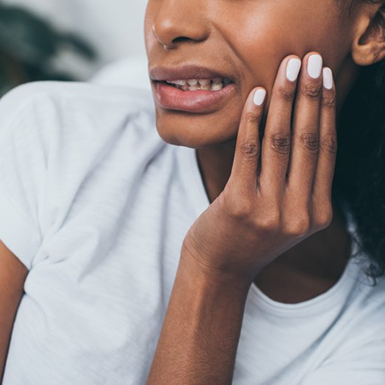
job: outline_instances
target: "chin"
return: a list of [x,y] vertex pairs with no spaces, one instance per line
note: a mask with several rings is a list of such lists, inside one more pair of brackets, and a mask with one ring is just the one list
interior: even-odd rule
[[170,144],[188,147],[198,149],[212,147],[232,141],[236,138],[241,115],[241,111],[234,113],[229,109],[207,114],[194,114],[181,111],[171,110],[166,110],[162,108],[156,108],[156,125],[158,133],[162,140]]

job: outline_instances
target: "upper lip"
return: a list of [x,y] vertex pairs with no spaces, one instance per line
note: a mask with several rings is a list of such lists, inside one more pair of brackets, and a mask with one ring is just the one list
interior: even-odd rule
[[219,71],[202,66],[192,65],[185,64],[180,66],[175,67],[157,66],[152,67],[149,71],[150,79],[156,81],[173,81],[178,80],[201,79],[226,78],[234,82],[233,78],[229,75]]

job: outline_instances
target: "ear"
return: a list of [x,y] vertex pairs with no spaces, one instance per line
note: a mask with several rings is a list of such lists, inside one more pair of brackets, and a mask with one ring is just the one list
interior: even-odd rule
[[354,37],[351,50],[353,61],[360,66],[368,66],[385,59],[385,1],[381,1],[376,3],[366,3],[360,7],[356,14],[356,19]]

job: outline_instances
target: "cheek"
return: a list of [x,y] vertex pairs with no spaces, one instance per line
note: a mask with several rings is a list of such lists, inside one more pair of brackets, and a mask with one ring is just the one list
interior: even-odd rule
[[242,93],[246,95],[254,87],[259,85],[271,90],[273,86],[281,61],[290,54],[295,54],[302,58],[310,51],[319,51],[324,58],[325,65],[334,67],[335,58],[341,55],[341,44],[347,39],[344,35],[344,28],[339,21],[337,12],[331,12],[331,7],[335,7],[334,0],[326,0],[322,2],[307,0],[306,2],[294,0],[292,1],[282,1],[279,7],[275,2],[263,3],[259,6],[249,7],[245,6],[241,12],[235,8],[225,14],[222,13],[214,23],[216,27],[230,44],[236,55],[239,67],[243,69]]
[[296,37],[297,31],[287,28],[282,28],[281,23],[285,25],[283,18],[275,9],[265,10],[258,7],[257,11],[247,10],[241,13],[233,12],[227,13],[227,18],[224,19],[223,14],[215,22],[216,27],[224,38],[229,43],[234,54],[233,57],[235,64],[240,70],[240,89],[244,100],[254,86],[263,86],[270,90],[272,86],[280,63],[284,57],[295,52],[297,48]]

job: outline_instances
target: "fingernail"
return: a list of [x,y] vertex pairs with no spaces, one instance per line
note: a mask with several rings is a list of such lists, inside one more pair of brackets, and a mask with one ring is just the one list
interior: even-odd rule
[[286,72],[286,76],[289,81],[294,81],[297,79],[301,66],[301,60],[300,60],[297,58],[293,58],[288,61]]
[[266,90],[260,88],[256,90],[253,97],[253,101],[255,105],[259,106],[263,104],[266,94]]
[[323,83],[324,87],[328,89],[332,89],[333,87],[333,78],[332,71],[330,68],[326,67],[324,68],[323,69]]
[[321,56],[317,54],[313,54],[315,55],[311,55],[308,59],[308,63],[307,68],[309,76],[315,79],[319,78],[321,74],[322,67],[323,61]]

